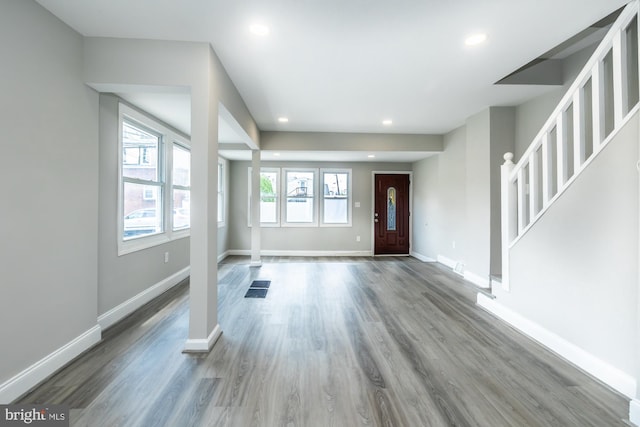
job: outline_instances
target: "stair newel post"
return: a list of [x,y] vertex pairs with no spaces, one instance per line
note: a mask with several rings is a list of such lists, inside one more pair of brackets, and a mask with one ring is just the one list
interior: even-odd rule
[[502,251],[502,288],[508,291],[510,289],[509,276],[509,248],[512,238],[513,232],[517,226],[517,197],[515,187],[511,181],[511,175],[515,166],[512,160],[514,156],[512,152],[507,152],[504,156],[505,161],[501,168],[501,217]]

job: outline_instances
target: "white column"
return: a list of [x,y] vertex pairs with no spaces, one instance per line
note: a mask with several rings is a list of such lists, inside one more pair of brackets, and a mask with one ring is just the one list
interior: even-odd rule
[[252,190],[251,195],[251,235],[251,267],[257,267],[261,266],[261,237],[260,214],[260,169],[261,165],[260,156],[260,150],[252,150],[252,163],[251,186]]
[[205,87],[192,88],[191,112],[192,118],[191,158],[191,217],[190,262],[191,266],[190,289],[189,335],[184,348],[184,352],[208,352],[222,333],[221,329],[217,322],[217,220],[218,152],[218,104],[217,97],[209,81]]
[[509,248],[516,225],[517,227],[516,208],[516,198],[515,189],[510,180],[510,176],[514,166],[512,153],[506,153],[504,156],[505,162],[501,167],[501,220],[502,242],[502,286],[504,290],[509,291],[510,287],[509,279],[510,275],[509,264]]

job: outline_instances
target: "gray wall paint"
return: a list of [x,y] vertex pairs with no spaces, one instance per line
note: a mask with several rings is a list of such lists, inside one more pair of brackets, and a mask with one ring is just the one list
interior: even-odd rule
[[[100,149],[99,226],[98,309],[98,314],[103,314],[113,308],[189,265],[189,238],[184,238],[150,248],[119,256],[117,252],[118,178],[118,99],[115,95],[100,94]],[[169,263],[164,262],[164,253],[169,252]]]
[[598,45],[593,45],[579,51],[563,60],[563,69],[564,85],[560,87],[551,87],[547,93],[526,102],[516,107],[515,117],[516,125],[514,156],[515,154],[514,162],[517,162],[532,142],[540,130],[569,88],[595,50]]
[[83,38],[32,1],[5,1],[0,3],[0,55],[5,59],[0,70],[0,127],[3,133],[0,161],[0,179],[7,184],[0,214],[0,271],[2,295],[0,299],[0,340],[2,347],[0,370],[0,384],[96,325],[97,309],[98,159],[98,94],[84,85],[82,76]]
[[284,132],[266,131],[261,133],[261,148],[265,150],[321,151],[325,150],[329,151],[333,150],[344,151],[412,151],[441,152],[443,148],[443,135],[382,134],[314,132]]
[[501,166],[504,162],[504,154],[508,152],[513,152],[514,148],[515,130],[515,107],[490,107],[490,182],[491,214],[490,225],[491,229],[490,238],[490,273],[494,275],[502,274],[501,209]]
[[635,164],[638,158],[638,115],[633,119],[543,216],[532,230],[511,249],[511,293],[496,288],[497,301],[581,348],[632,376],[636,375],[638,321],[637,303],[638,295],[638,175]]
[[491,216],[490,205],[490,109],[485,110],[467,119],[466,130],[466,157],[465,167],[466,173],[465,178],[466,200],[465,271],[469,271],[486,279],[488,278],[490,261],[490,233],[490,220]]
[[515,109],[511,107],[491,107],[467,119],[466,125],[444,136],[444,152],[414,164],[414,243],[416,252],[430,258],[442,255],[454,261],[465,263],[465,270],[487,281],[490,273],[499,273],[501,268],[500,191],[500,168],[504,152],[512,150],[515,131]]
[[[352,227],[262,227],[261,245],[263,250],[314,251],[370,251],[372,247],[371,241],[373,224],[372,219],[372,171],[411,171],[411,165],[403,163],[346,163],[298,162],[294,163],[280,162],[263,162],[262,167],[352,168],[353,204],[358,201],[362,205],[358,208],[353,207]],[[232,161],[231,165],[230,212],[230,249],[239,250],[249,250],[251,244],[250,229],[247,224],[248,212],[248,168],[251,162],[242,162]],[[356,241],[357,235],[361,236],[361,242]]]
[[435,260],[440,254],[455,261],[464,261],[465,257],[466,233],[467,228],[466,219],[466,158],[467,152],[466,147],[467,129],[463,126],[449,133],[444,136],[444,151],[440,154],[413,164],[414,176],[414,214],[413,218],[414,232],[414,251]]

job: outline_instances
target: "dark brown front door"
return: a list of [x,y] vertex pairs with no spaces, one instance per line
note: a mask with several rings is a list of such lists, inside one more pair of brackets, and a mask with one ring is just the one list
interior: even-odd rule
[[409,254],[409,174],[375,174],[374,231],[375,235],[374,254]]

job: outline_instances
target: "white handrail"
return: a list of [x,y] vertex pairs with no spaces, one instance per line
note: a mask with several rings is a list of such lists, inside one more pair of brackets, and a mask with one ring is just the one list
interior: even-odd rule
[[[512,173],[511,179],[515,178],[518,169],[524,166],[530,154],[539,148],[544,134],[553,128],[560,113],[566,110],[573,100],[575,93],[584,86],[594,73],[594,68],[598,68],[598,84],[592,84],[592,87],[603,87],[599,84],[604,83],[604,76],[601,70],[602,62],[614,45],[613,41],[616,36],[620,37],[622,32],[626,29],[633,19],[638,13],[638,2],[635,1],[628,4],[607,33],[598,47],[587,62],[578,76],[568,90],[534,139],[532,143],[525,152],[517,163]],[[604,106],[604,97],[598,98],[598,104]]]
[[[640,93],[631,94],[630,87],[640,88],[640,83],[631,86],[629,79],[628,49],[634,47],[639,50],[634,55],[640,59],[640,42],[636,39],[629,45],[628,32],[635,17],[636,36],[640,34],[638,15],[640,0],[635,0],[626,6],[593,54],[518,162],[514,166],[512,153],[505,154],[505,164],[501,167],[502,181],[502,241],[503,287],[509,290],[509,250],[533,225],[551,205],[569,186],[602,149],[640,108],[637,102],[640,97]],[[610,54],[612,76],[605,81],[605,64]],[[605,107],[607,98],[613,100],[613,111],[609,116]],[[591,79],[591,100],[585,96],[585,87]],[[592,145],[588,148],[586,139],[589,129],[592,134]],[[635,106],[629,106],[630,95],[634,95]],[[592,115],[587,115],[586,108],[590,102]],[[634,77],[640,78],[640,71],[636,67]],[[593,128],[587,129],[589,117]],[[587,157],[588,149],[592,147],[591,154]],[[573,113],[573,119],[569,120],[569,113]],[[555,140],[551,137],[555,129]],[[609,118],[612,124],[605,121]]]

